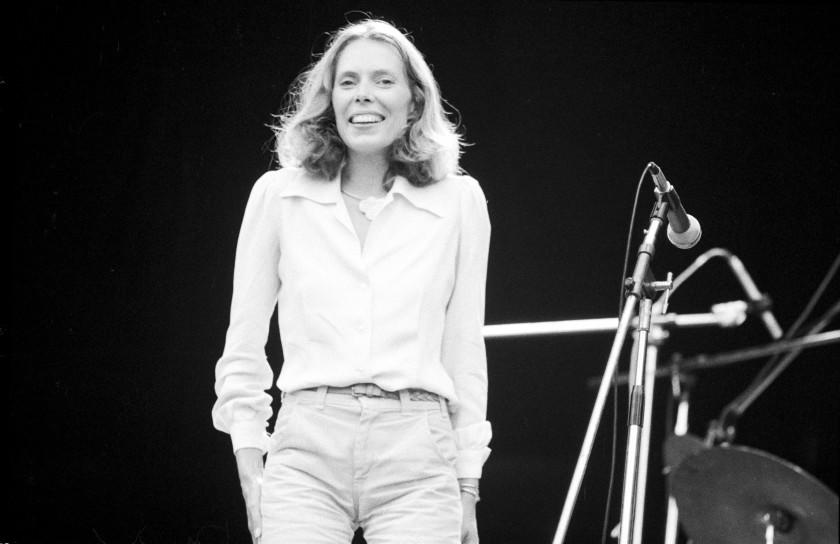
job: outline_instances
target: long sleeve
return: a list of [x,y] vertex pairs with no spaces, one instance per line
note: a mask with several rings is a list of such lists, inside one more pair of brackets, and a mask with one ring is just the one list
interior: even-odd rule
[[223,355],[217,362],[215,370],[215,390],[217,398],[212,410],[212,417],[215,428],[230,434],[234,451],[246,447],[254,447],[266,451],[266,426],[271,413],[271,396],[265,392],[272,386],[273,373],[264,353],[270,319],[277,301],[280,285],[278,265],[280,255],[278,225],[276,210],[272,205],[272,183],[275,179],[271,171],[261,177],[253,187],[245,212],[237,244],[230,318]]
[[458,398],[458,404],[452,416],[458,453],[456,464],[456,473],[459,478],[480,478],[483,465],[490,453],[488,445],[492,436],[491,425],[486,419],[487,393],[487,374],[486,353],[482,329],[484,322],[486,280],[490,235],[490,224],[485,197],[477,181],[465,176],[466,187],[461,202],[461,228],[458,249],[454,289],[446,309],[442,356],[443,364],[452,378]]

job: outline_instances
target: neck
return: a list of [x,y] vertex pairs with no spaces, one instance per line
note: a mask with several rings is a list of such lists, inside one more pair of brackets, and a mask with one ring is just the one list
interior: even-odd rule
[[346,190],[360,196],[380,196],[385,192],[383,184],[388,171],[389,165],[386,156],[355,156],[351,155],[344,167],[341,174],[342,187]]

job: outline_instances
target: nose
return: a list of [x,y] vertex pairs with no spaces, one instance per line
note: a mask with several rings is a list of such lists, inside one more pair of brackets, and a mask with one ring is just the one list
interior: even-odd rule
[[364,83],[360,83],[357,88],[357,92],[353,100],[358,103],[366,103],[372,101],[372,95],[368,85]]

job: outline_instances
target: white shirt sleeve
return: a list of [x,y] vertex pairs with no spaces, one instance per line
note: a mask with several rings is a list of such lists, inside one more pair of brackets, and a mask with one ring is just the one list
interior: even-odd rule
[[271,396],[265,392],[272,386],[273,374],[265,354],[268,329],[280,287],[278,268],[280,253],[276,214],[277,208],[272,205],[272,186],[276,172],[269,172],[261,177],[254,186],[249,198],[237,243],[230,320],[224,351],[215,368],[215,389],[217,400],[213,407],[212,417],[215,428],[230,434],[234,451],[247,447],[259,448],[265,453],[267,444],[267,422],[271,414]]
[[453,380],[458,401],[452,418],[458,452],[456,471],[458,478],[480,478],[483,464],[490,454],[489,443],[492,436],[491,425],[486,419],[487,395],[487,374],[486,353],[482,329],[484,324],[486,279],[490,236],[490,224],[485,197],[477,181],[465,176],[466,187],[461,202],[461,227],[457,257],[455,282],[452,295],[447,306],[443,338],[442,361]]

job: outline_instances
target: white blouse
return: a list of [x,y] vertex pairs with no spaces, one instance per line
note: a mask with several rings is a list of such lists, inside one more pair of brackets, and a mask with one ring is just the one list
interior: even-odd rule
[[237,245],[230,321],[223,354],[216,366],[216,401],[212,413],[214,427],[231,435],[234,450],[249,446],[266,450],[266,428],[271,412],[269,389],[274,376],[264,354],[269,322],[276,303],[284,360],[276,386],[286,392],[325,385],[341,387],[359,383],[373,383],[388,391],[417,387],[448,398],[458,451],[456,471],[459,478],[478,478],[490,451],[491,426],[486,420],[487,385],[486,352],[482,333],[490,226],[485,197],[475,178],[453,175],[427,187],[417,188],[401,177],[396,178],[379,215],[372,221],[362,249],[340,192],[340,178],[327,181],[313,177],[301,168],[286,168],[265,173],[256,183],[249,197]]

